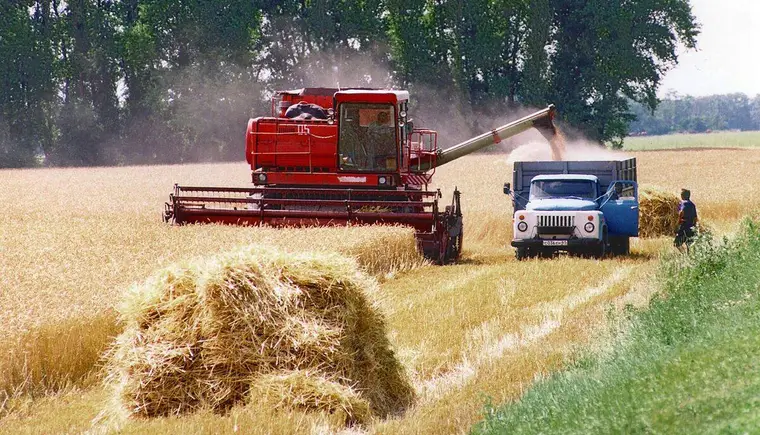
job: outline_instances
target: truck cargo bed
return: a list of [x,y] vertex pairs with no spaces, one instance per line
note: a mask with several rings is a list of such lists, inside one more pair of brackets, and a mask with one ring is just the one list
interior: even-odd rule
[[602,191],[606,190],[611,182],[617,180],[626,180],[637,181],[636,164],[636,158],[630,158],[619,160],[593,161],[528,161],[514,162],[513,179],[512,188],[515,194],[513,203],[515,211],[524,209],[528,200],[531,179],[538,175],[567,174],[580,174],[593,175],[598,178]]

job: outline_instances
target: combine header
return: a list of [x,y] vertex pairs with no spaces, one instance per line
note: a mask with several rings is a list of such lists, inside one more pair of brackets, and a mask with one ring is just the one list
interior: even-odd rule
[[272,102],[272,116],[250,119],[246,135],[246,158],[251,167],[253,186],[240,188],[176,186],[165,208],[164,219],[178,224],[211,222],[242,225],[303,226],[322,226],[356,224],[397,224],[414,227],[419,251],[433,261],[442,265],[457,260],[462,250],[462,214],[459,191],[455,189],[450,203],[440,206],[441,192],[428,190],[435,168],[477,150],[536,126],[548,139],[554,137],[553,106],[444,150],[438,149],[437,133],[431,130],[414,128],[408,117],[409,92],[396,90],[307,88],[277,93]]

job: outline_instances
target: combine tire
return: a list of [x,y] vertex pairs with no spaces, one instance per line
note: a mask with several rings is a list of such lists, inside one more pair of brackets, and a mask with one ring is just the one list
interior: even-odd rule
[[461,255],[463,239],[463,220],[460,202],[460,192],[455,188],[451,205],[445,207],[443,218],[445,226],[440,243],[440,251],[438,264],[446,264],[456,262]]
[[461,255],[463,239],[463,231],[460,223],[460,227],[458,230],[458,234],[454,236],[450,237],[448,250],[447,251],[447,261],[457,261]]

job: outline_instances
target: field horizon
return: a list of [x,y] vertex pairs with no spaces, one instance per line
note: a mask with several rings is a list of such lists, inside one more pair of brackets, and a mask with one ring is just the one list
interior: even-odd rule
[[702,149],[715,149],[734,148],[739,149],[760,147],[760,131],[715,131],[708,133],[676,133],[664,135],[638,136],[629,136],[624,139],[623,151],[653,151],[669,149],[697,150]]

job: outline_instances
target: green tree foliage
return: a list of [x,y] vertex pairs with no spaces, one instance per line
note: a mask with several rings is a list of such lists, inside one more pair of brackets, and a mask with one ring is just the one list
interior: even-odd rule
[[646,134],[655,135],[682,132],[702,133],[713,130],[760,130],[760,94],[752,99],[741,93],[699,97],[681,96],[677,94],[671,94],[662,100],[655,111],[635,102],[631,104],[632,110],[637,119],[631,123],[631,131],[635,134]]
[[394,54],[402,81],[452,89],[454,95],[477,108],[502,103],[540,106],[555,101],[565,120],[591,139],[602,141],[612,140],[620,143],[633,116],[629,110],[629,101],[637,101],[651,108],[657,107],[656,90],[665,71],[677,62],[676,47],[679,42],[688,48],[693,48],[698,30],[688,2],[681,0],[654,0],[631,2],[611,2],[604,0],[478,0],[472,1],[451,0],[443,1],[390,2],[390,36],[396,50]]
[[257,84],[256,72],[251,66],[255,62],[262,12],[255,2],[227,0],[213,2],[201,0],[130,0],[122,5],[120,13],[124,28],[118,55],[125,75],[126,130],[123,135],[125,147],[122,153],[128,161],[147,162],[172,162],[192,160],[229,159],[241,156],[239,141],[251,108],[261,97]]
[[[398,86],[410,89],[418,105],[439,108],[446,119],[457,116],[465,123],[462,134],[488,117],[495,118],[521,107],[556,103],[566,121],[594,140],[620,140],[634,116],[630,108],[653,110],[658,102],[655,96],[663,73],[677,61],[676,45],[694,46],[697,28],[687,0],[646,0],[611,2],[600,0],[285,0],[9,0],[0,5],[0,81],[0,166],[28,166],[42,154],[47,165],[89,165],[242,159],[241,135],[248,117],[267,114],[268,97],[274,89],[308,86]],[[760,109],[747,99],[742,104],[748,117]],[[433,128],[443,121],[431,118]]]
[[55,121],[58,128],[58,136],[54,145],[46,150],[47,157],[55,164],[93,165],[109,163],[111,144],[116,141],[120,116],[117,97],[117,85],[120,75],[114,55],[116,46],[116,25],[115,6],[112,1],[98,0],[74,0],[64,3],[54,0],[51,4],[55,20],[54,47],[58,54],[59,70],[56,79],[61,81],[59,114]]
[[290,88],[304,86],[370,86],[381,87],[389,84],[389,72],[385,66],[387,59],[382,57],[382,52],[387,52],[383,3],[378,0],[350,1],[342,0],[322,0],[324,1],[273,2],[272,6],[264,9],[265,17],[262,29],[262,42],[260,54],[260,67],[270,86],[277,88]]
[[571,125],[577,126],[590,138],[604,141],[611,140],[618,145],[626,134],[628,123],[634,118],[629,112],[628,100],[638,101],[653,110],[657,104],[656,92],[665,71],[677,61],[676,47],[679,42],[689,48],[695,47],[698,30],[688,2],[681,0],[648,0],[632,2],[611,2],[603,0],[553,0],[555,12],[554,21],[556,31],[551,79],[551,95],[562,109],[564,116]]
[[51,120],[55,95],[54,71],[55,63],[54,55],[51,45],[52,26],[49,5],[43,2],[21,1],[0,2],[0,77],[0,167],[18,167],[32,165],[36,155],[44,148],[49,147],[52,141],[53,129]]

